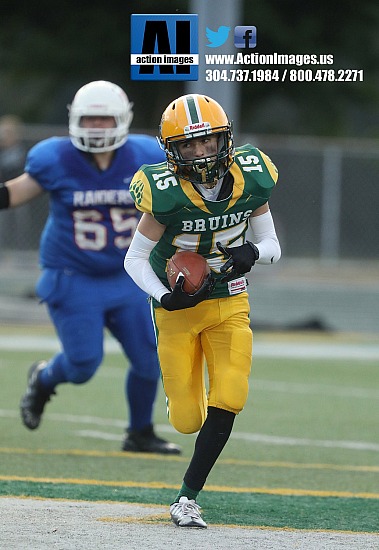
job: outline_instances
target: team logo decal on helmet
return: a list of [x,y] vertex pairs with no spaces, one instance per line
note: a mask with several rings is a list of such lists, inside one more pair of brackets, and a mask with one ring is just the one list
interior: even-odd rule
[[[171,103],[164,112],[161,120],[159,141],[166,154],[169,169],[180,177],[193,183],[211,185],[228,172],[234,161],[234,147],[231,123],[221,106],[214,100],[207,96],[198,94],[189,94],[180,97]],[[217,136],[217,152],[208,157],[184,159],[179,150],[178,145],[189,139],[203,137],[201,136],[213,135]]]

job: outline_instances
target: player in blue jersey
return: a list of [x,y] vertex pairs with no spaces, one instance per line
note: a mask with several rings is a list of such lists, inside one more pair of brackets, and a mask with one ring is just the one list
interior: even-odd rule
[[45,405],[55,393],[56,387],[63,383],[83,384],[92,378],[103,359],[103,334],[105,327],[118,340],[130,363],[125,384],[125,393],[129,409],[129,424],[122,447],[124,451],[153,452],[165,454],[180,454],[181,448],[158,437],[153,428],[153,408],[160,374],[157,357],[155,339],[146,295],[124,271],[123,261],[139,219],[129,191],[129,184],[133,175],[143,163],[161,162],[165,157],[153,136],[128,134],[133,115],[132,106],[121,87],[106,81],[93,81],[79,89],[69,109],[69,137],[54,137],[36,144],[28,154],[24,173],[0,187],[0,208],[16,207],[47,191],[50,197],[49,215],[41,237],[40,250],[41,275],[36,288],[38,296],[46,303],[63,350],[47,361],[36,361],[29,370],[27,389],[20,402],[22,421],[32,431],[39,426]]
[[[158,344],[158,353],[171,424],[181,433],[198,433],[193,455],[184,476],[182,485],[170,507],[171,518],[178,527],[206,527],[196,500],[231,433],[236,415],[242,411],[247,399],[252,357],[252,332],[250,326],[246,275],[256,263],[271,264],[279,260],[281,252],[268,202],[278,177],[277,169],[266,154],[249,144],[234,148],[231,124],[222,107],[211,98],[198,94],[188,94],[173,101],[163,113],[160,126],[160,140],[167,157],[167,163],[142,166],[132,180],[130,190],[138,208],[143,214],[125,258],[125,268],[141,288],[153,297],[152,308]],[[168,258],[180,250],[190,250],[205,256],[212,273],[197,292],[190,296],[183,289],[182,273],[172,291],[169,286],[166,274]],[[247,240],[246,233],[249,226],[252,231],[252,241]],[[208,372],[208,388],[205,383],[205,367]]]

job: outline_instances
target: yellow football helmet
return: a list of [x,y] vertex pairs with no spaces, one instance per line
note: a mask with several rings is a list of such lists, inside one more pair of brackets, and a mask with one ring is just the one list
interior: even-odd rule
[[[222,107],[214,100],[208,96],[197,94],[187,94],[175,100],[167,107],[162,116],[159,131],[159,141],[166,154],[169,169],[182,178],[197,184],[211,184],[215,183],[228,172],[234,161],[234,149],[232,128],[227,116]],[[184,159],[179,151],[178,144],[186,140],[214,134],[218,136],[217,154],[205,158]]]

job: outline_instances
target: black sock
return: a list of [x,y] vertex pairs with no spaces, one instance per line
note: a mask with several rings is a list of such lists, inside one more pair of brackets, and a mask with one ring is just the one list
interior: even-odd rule
[[195,491],[200,491],[204,485],[207,477],[212,468],[229,438],[233,425],[235,417],[234,413],[221,409],[213,407],[208,407],[208,415],[198,435],[196,440],[194,453],[184,478],[185,485]]

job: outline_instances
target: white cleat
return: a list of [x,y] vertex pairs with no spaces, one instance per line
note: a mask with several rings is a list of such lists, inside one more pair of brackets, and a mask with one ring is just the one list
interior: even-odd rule
[[177,503],[173,503],[170,507],[170,513],[172,521],[179,527],[188,527],[207,528],[207,525],[201,517],[200,507],[195,500],[190,500],[183,495]]

